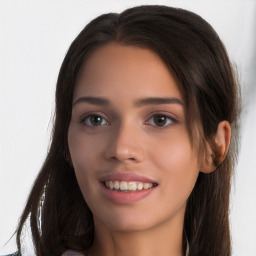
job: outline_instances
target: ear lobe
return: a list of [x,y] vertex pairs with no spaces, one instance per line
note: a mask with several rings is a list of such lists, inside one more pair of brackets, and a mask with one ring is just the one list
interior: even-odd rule
[[209,142],[206,142],[206,151],[203,159],[200,166],[200,172],[206,173],[210,173],[214,171],[216,168],[214,164],[214,158],[213,160],[214,154]]
[[228,121],[223,121],[219,123],[217,130],[214,136],[213,137],[211,142],[207,142],[206,147],[205,159],[204,160],[201,165],[200,171],[205,173],[209,173],[214,171],[224,160],[228,152],[229,146],[230,146],[231,134],[231,127]]

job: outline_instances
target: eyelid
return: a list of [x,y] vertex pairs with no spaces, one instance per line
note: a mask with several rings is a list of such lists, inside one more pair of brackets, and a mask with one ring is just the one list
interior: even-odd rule
[[92,128],[98,127],[98,126],[97,126],[89,125],[85,124],[85,121],[86,119],[91,117],[92,116],[98,116],[106,120],[107,124],[101,125],[99,125],[99,128],[101,126],[110,125],[110,121],[108,119],[104,114],[97,112],[89,112],[85,114],[84,113],[80,119],[79,117],[79,122],[88,127],[94,127]]
[[178,123],[179,122],[172,114],[164,112],[162,112],[156,111],[158,112],[151,113],[151,114],[146,120],[146,124],[149,125],[150,125],[152,124],[149,124],[149,120],[154,117],[159,115],[160,116],[164,116],[172,121],[171,122],[171,123],[167,125],[162,126],[152,125],[155,128],[162,129],[167,128],[173,125]]

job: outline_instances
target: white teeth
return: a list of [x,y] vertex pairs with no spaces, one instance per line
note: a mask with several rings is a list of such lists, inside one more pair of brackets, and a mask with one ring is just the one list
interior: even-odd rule
[[140,190],[144,189],[143,188],[143,183],[141,182],[140,181],[137,185],[137,189]]
[[119,182],[118,181],[114,181],[114,188],[115,190],[119,190]]
[[112,189],[114,188],[114,185],[112,181],[109,181],[109,188]]
[[128,184],[128,190],[131,191],[136,191],[137,187],[136,182],[132,181],[131,180]]
[[125,192],[132,191],[144,190],[152,188],[155,185],[152,183],[146,183],[135,181],[128,181],[130,182],[125,181],[121,181],[113,180],[115,181],[110,180],[109,181],[105,181],[105,186],[110,189],[113,190],[121,191]]
[[120,184],[120,190],[125,191],[129,190],[128,189],[128,183],[125,181],[121,181]]
[[143,189],[149,189],[150,185],[150,183],[144,183],[143,185]]

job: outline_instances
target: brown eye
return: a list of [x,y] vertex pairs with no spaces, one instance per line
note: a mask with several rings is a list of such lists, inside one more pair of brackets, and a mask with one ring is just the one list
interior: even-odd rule
[[176,121],[174,119],[168,116],[161,114],[155,114],[157,115],[153,115],[147,122],[149,124],[153,126],[160,127],[165,127],[171,124]]
[[107,120],[103,117],[99,115],[90,115],[86,117],[81,121],[83,122],[88,126],[98,126],[107,125],[109,124]]
[[154,124],[156,124],[158,126],[164,126],[165,125],[167,121],[167,117],[165,116],[156,115],[155,117],[154,115],[153,121],[154,119]]

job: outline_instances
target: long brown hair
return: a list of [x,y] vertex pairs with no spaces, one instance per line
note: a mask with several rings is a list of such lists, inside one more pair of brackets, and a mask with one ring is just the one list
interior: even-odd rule
[[[67,141],[67,136],[71,115],[73,94],[80,68],[92,52],[104,45],[113,42],[125,45],[131,45],[150,49],[158,54],[178,80],[180,88],[185,100],[188,129],[192,144],[196,145],[198,152],[203,152],[206,141],[210,142],[214,150],[214,144],[211,139],[215,132],[220,121],[225,120],[230,122],[232,129],[232,140],[229,152],[224,161],[220,165],[217,155],[213,156],[216,164],[216,170],[209,174],[200,173],[195,186],[187,202],[184,224],[183,249],[185,253],[187,238],[189,243],[189,256],[205,255],[210,256],[231,256],[231,244],[229,224],[229,200],[231,179],[237,154],[239,99],[239,91],[235,77],[224,46],[213,28],[199,16],[189,11],[163,6],[147,6],[132,7],[119,14],[113,13],[101,15],[89,23],[71,44],[60,69],[56,90],[56,106],[53,132],[49,151],[41,170],[33,186],[17,229],[17,237],[18,255],[21,255],[21,236],[26,220],[29,218],[35,252],[39,256],[61,255],[66,249],[70,249],[87,252],[93,241],[93,225],[92,214],[81,193],[72,167],[67,160],[69,153]],[[196,129],[200,136],[196,136]]]

